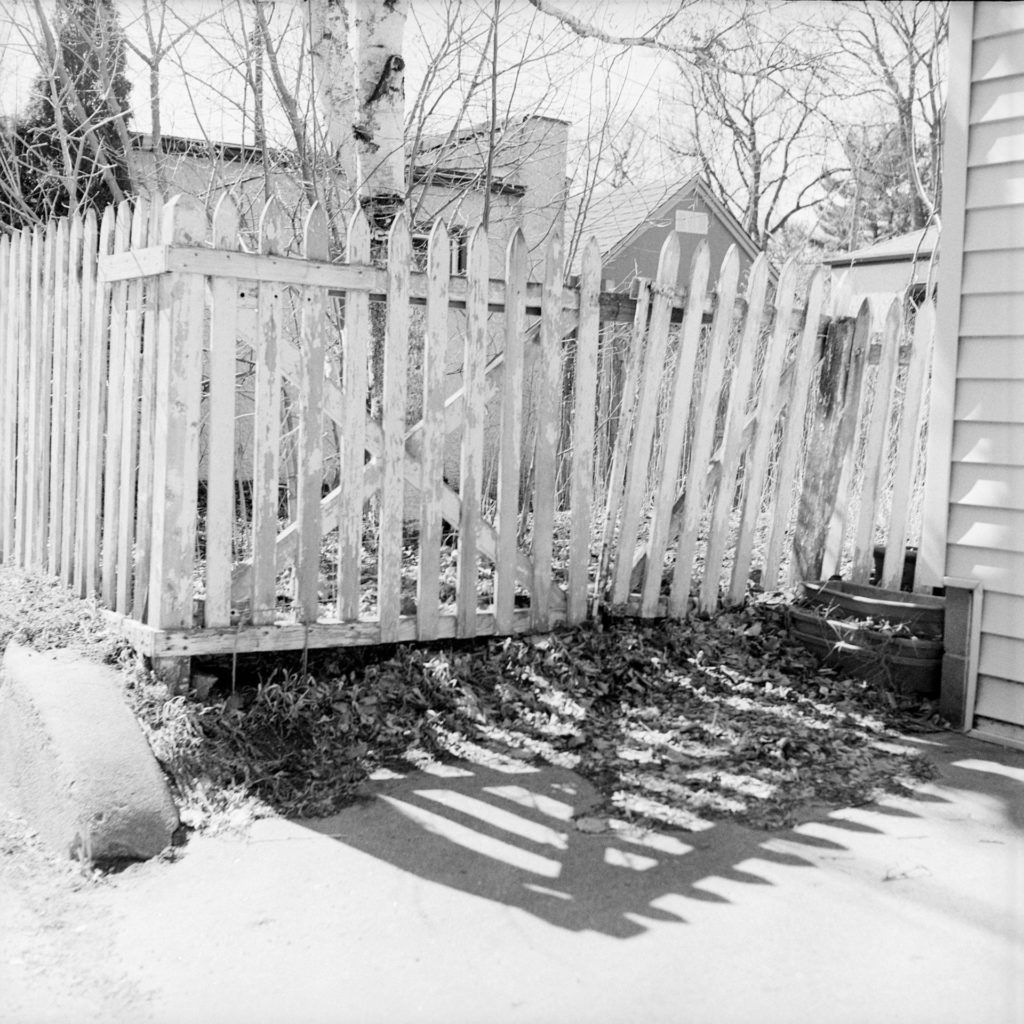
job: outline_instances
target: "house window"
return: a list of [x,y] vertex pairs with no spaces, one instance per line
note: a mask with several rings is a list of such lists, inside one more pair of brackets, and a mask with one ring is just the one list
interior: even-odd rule
[[[450,252],[449,266],[451,275],[465,275],[468,267],[468,233],[465,228],[453,226],[449,232]],[[412,261],[414,270],[425,271],[427,267],[427,263],[429,243],[429,234],[423,233],[417,233],[412,236]]]

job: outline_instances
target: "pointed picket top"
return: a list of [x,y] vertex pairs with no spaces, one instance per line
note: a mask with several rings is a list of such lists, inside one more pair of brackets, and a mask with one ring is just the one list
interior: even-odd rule
[[[695,302],[702,313],[706,289],[710,278],[710,247],[707,238],[701,238],[692,256],[686,286],[688,290],[686,301],[687,309]],[[703,294],[694,294],[699,289]]]
[[443,271],[447,275],[450,271],[450,261],[451,255],[449,231],[444,221],[439,218],[434,223],[431,229],[428,242],[428,264],[430,269],[436,273]]
[[600,269],[602,265],[602,259],[599,245],[595,236],[591,236],[584,246],[582,252],[580,264],[581,270],[581,278],[586,274],[587,268],[592,268],[596,266],[598,269],[598,282],[600,285]]
[[467,253],[469,266],[474,265],[474,255],[481,246],[483,249],[485,262],[487,261],[489,250],[488,230],[481,222],[472,231],[469,236]]
[[[388,252],[390,256],[396,247],[404,244],[406,248],[411,248],[411,242],[410,221],[408,211],[403,207],[395,216],[388,233]],[[405,239],[409,240],[407,245]]]
[[114,226],[114,252],[121,252],[126,251],[130,244],[132,215],[133,215],[131,202],[126,199],[117,205]]
[[308,260],[329,261],[329,228],[327,216],[322,204],[316,201],[311,208],[305,218],[303,230],[303,255]]
[[663,287],[675,287],[678,276],[678,272],[681,255],[679,232],[671,231],[666,238],[660,251],[656,282]]
[[[735,290],[738,284],[740,264],[740,256],[738,247],[734,242],[728,248],[720,266],[715,291],[716,301],[724,293]],[[730,316],[732,311],[726,311]]]
[[116,219],[115,209],[112,205],[108,205],[103,212],[99,226],[100,247],[99,251],[101,255],[110,253],[112,250],[112,243]]
[[162,244],[200,245],[206,243],[208,230],[207,216],[203,207],[195,197],[178,193],[165,204],[162,217],[161,238]]
[[783,265],[778,278],[775,294],[775,307],[777,311],[792,310],[796,302],[796,283],[797,261],[795,256],[791,256]]
[[149,220],[149,202],[144,196],[134,198],[131,231],[131,243],[133,248],[139,248],[146,244],[146,238]]
[[264,255],[284,255],[287,251],[291,238],[291,226],[280,202],[276,196],[270,198],[264,206],[259,219],[259,252]]
[[369,222],[363,209],[359,207],[355,211],[350,219],[347,234],[346,260],[350,263],[367,262],[370,256],[371,232]]
[[558,268],[558,276],[561,277],[561,272],[564,262],[564,242],[561,229],[556,226],[555,230],[550,235],[544,251],[544,267],[554,266]]
[[230,193],[225,193],[218,201],[213,213],[212,224],[212,243],[214,249],[234,251],[238,249],[240,244],[240,227],[241,219],[237,204]]
[[160,244],[161,240],[162,222],[164,204],[164,200],[161,195],[157,194],[151,197],[149,211],[148,240],[148,244],[152,246]]
[[506,266],[511,265],[520,259],[526,257],[527,251],[527,245],[525,237],[521,227],[517,227],[512,235],[509,239],[506,248]]

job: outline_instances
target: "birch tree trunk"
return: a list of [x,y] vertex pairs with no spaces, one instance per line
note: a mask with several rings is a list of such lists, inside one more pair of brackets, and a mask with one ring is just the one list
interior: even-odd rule
[[357,180],[356,144],[353,129],[357,119],[355,69],[349,42],[350,28],[349,10],[345,0],[309,0],[310,43],[316,99],[328,165],[338,177],[338,189],[354,200]]
[[350,36],[355,67],[358,111],[355,127],[358,191],[360,199],[389,197],[395,205],[403,201],[405,190],[404,116],[404,60],[402,56],[402,42],[409,0],[351,0],[353,17]]

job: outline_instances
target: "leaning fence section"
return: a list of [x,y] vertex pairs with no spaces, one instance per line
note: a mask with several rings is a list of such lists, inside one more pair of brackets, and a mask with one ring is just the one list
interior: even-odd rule
[[526,241],[518,231],[498,255],[481,227],[469,239],[466,274],[452,276],[448,230],[435,224],[423,266],[414,259],[408,219],[396,216],[381,260],[362,212],[349,223],[344,252],[332,252],[326,219],[314,206],[298,238],[276,200],[266,205],[252,246],[229,197],[211,216],[182,196],[165,205],[143,200],[0,238],[0,552],[3,561],[51,572],[81,594],[97,594],[141,651],[156,657],[533,632],[580,621],[599,608],[645,616],[677,616],[743,600],[753,579],[767,589],[840,571],[857,580],[899,581],[914,528],[907,511],[919,492],[933,313],[929,302],[910,316],[900,297],[850,310],[831,309],[821,269],[805,281],[792,261],[776,275],[762,256],[741,279],[739,253],[731,249],[713,280],[705,242],[680,281],[679,238],[668,236],[655,280],[639,282],[634,301],[603,294],[597,242],[586,246],[578,286],[566,288],[560,237],[545,248],[541,280],[529,280]]

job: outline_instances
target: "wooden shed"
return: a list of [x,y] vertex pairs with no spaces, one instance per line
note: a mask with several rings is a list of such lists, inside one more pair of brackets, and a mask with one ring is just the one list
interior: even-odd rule
[[[943,697],[959,693],[966,727],[983,736],[1024,748],[1024,4],[978,1],[952,4],[942,221],[942,258],[938,282],[938,328],[933,380],[929,462],[940,471],[931,473],[921,557],[928,584],[946,585],[954,644],[947,644]],[[958,627],[965,640],[956,644]]]

